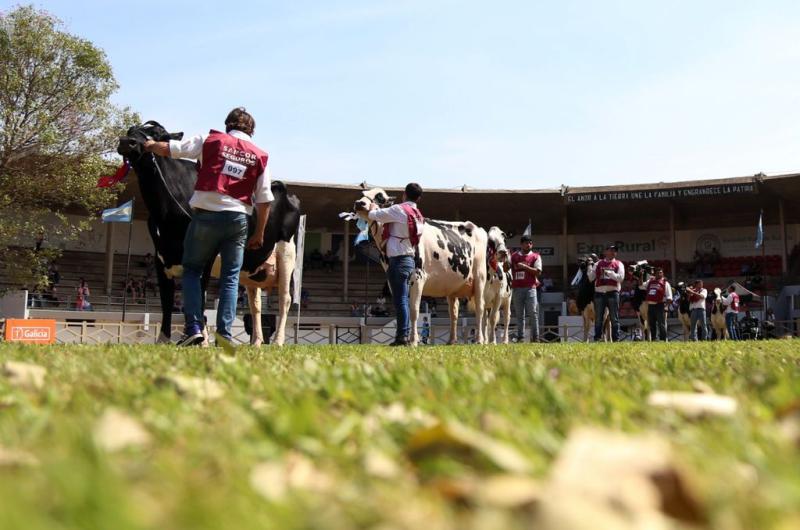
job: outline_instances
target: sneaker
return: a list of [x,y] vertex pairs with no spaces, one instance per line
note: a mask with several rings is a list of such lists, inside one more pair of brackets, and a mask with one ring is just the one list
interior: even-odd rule
[[235,346],[233,343],[231,338],[223,335],[219,333],[215,333],[215,344],[221,347],[227,355],[231,356],[235,356]]
[[183,336],[176,342],[177,346],[193,346],[201,344],[204,340],[204,335],[203,337],[202,331],[199,325],[195,324],[186,327]]

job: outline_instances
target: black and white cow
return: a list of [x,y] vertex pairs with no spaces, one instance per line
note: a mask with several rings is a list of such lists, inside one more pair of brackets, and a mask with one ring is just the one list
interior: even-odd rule
[[496,328],[501,310],[503,311],[504,321],[503,344],[509,344],[509,331],[511,316],[511,306],[512,292],[511,287],[512,277],[510,271],[509,253],[505,243],[506,234],[499,228],[493,225],[488,232],[487,263],[487,279],[484,294],[485,312],[484,316],[486,324],[484,334],[488,343],[496,344]]
[[[584,342],[589,342],[590,334],[594,333],[593,329],[597,318],[594,306],[594,296],[595,292],[594,283],[588,279],[588,271],[600,259],[594,254],[579,257],[578,263],[579,269],[571,284],[577,291],[576,302],[577,308],[583,319]],[[603,338],[607,341],[611,341],[611,332],[610,319],[608,315],[608,310],[607,308],[603,317]]]
[[691,314],[689,297],[685,282],[680,282],[675,286],[675,291],[678,296],[678,318],[682,326],[683,332],[683,340],[688,342],[690,333]]
[[[411,330],[410,343],[416,346],[419,340],[417,322],[421,297],[426,296],[437,298],[447,297],[450,318],[450,333],[449,344],[457,343],[457,323],[460,298],[472,299],[475,308],[476,322],[476,343],[483,343],[484,293],[486,278],[486,256],[488,237],[486,231],[470,222],[453,222],[425,219],[425,225],[415,258],[416,269],[412,275],[409,302]],[[362,197],[354,202],[354,214],[368,220],[367,212],[372,202],[383,208],[389,206],[392,200],[383,189],[375,188],[362,192]],[[378,248],[382,249],[382,223],[369,220],[369,235]],[[385,270],[388,266],[388,260],[381,250],[381,262]]]
[[713,330],[717,340],[729,339],[727,327],[725,320],[725,307],[722,302],[722,290],[717,286],[707,297],[711,304],[710,325]]
[[[157,255],[156,266],[162,310],[162,321],[159,342],[169,342],[171,334],[171,317],[174,304],[175,280],[182,276],[183,241],[191,218],[191,209],[189,205],[197,177],[196,163],[187,160],[167,158],[144,152],[142,143],[149,138],[159,141],[182,138],[183,133],[169,133],[158,122],[149,121],[143,124],[131,127],[125,136],[120,138],[117,151],[130,162],[137,174],[141,193],[149,213],[148,227]],[[290,195],[281,181],[273,181],[271,187],[275,199],[272,203],[262,249],[245,251],[240,282],[247,287],[251,314],[254,320],[254,333],[250,342],[256,345],[261,343],[261,288],[269,288],[277,284],[279,297],[279,316],[275,344],[282,345],[284,341],[286,317],[290,303],[289,283],[296,257],[293,237],[299,224],[300,204],[296,196]],[[204,292],[214,261],[207,265],[202,281]],[[248,221],[250,234],[255,226],[254,213]]]
[[647,289],[647,285],[652,278],[653,268],[646,260],[642,260],[635,263],[629,268],[634,282],[634,292],[632,301],[632,305],[638,316],[640,332],[642,340],[649,341],[651,338],[651,332],[648,322],[648,309],[649,305],[646,301]]

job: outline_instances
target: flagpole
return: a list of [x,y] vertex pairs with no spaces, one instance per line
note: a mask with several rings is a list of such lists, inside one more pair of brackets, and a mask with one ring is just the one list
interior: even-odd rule
[[127,257],[124,288],[123,293],[122,321],[124,324],[126,316],[127,294],[127,289],[129,277],[131,253],[132,230],[133,226],[134,198],[131,201],[131,218],[129,222],[129,233],[127,251]]

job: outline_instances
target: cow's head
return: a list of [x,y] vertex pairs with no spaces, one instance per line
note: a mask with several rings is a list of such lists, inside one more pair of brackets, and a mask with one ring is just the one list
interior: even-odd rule
[[373,188],[362,192],[362,197],[355,201],[354,206],[354,212],[362,218],[367,218],[367,214],[373,204],[380,208],[388,207],[393,204],[394,198],[389,196],[382,188]]
[[685,296],[687,292],[686,290],[687,286],[686,286],[685,282],[679,282],[676,286],[676,291],[682,296],[680,297],[685,297]]
[[599,257],[593,253],[587,255],[581,256],[578,260],[578,265],[580,270],[584,272],[595,263],[599,261]]
[[632,265],[630,268],[631,276],[640,282],[643,282],[647,276],[652,275],[655,268],[646,261],[648,260],[640,260]]
[[491,252],[493,252],[497,257],[498,261],[502,262],[506,260],[508,253],[505,241],[507,236],[499,227],[493,226],[488,230],[488,246]]
[[135,161],[145,153],[143,148],[145,140],[151,139],[157,141],[181,140],[183,136],[183,132],[174,133],[170,133],[159,123],[151,120],[143,124],[130,127],[126,136],[120,137],[117,149],[117,153],[130,160]]

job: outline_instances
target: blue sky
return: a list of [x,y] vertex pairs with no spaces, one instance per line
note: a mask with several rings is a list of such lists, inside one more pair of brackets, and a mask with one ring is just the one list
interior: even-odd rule
[[256,141],[270,152],[273,175],[284,180],[399,185],[414,179],[426,187],[535,188],[683,180],[800,171],[800,2],[794,1],[537,1],[480,2],[440,0],[312,2],[111,2],[71,0],[36,2],[64,20],[69,29],[106,49],[121,87],[114,99],[175,130],[197,133],[218,126],[232,106],[245,105],[257,119]]

